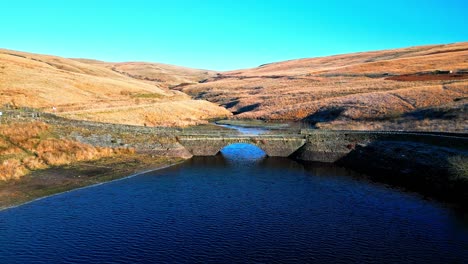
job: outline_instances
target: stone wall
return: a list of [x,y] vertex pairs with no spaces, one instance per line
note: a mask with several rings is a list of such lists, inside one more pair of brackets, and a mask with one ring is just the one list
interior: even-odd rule
[[176,135],[183,130],[177,128],[136,126],[93,122],[78,120],[71,120],[48,113],[39,112],[32,109],[22,108],[17,110],[4,109],[0,109],[3,114],[1,117],[1,123],[16,122],[26,122],[37,121],[44,122],[50,125],[53,131],[58,137],[65,138],[96,146],[118,148],[116,147],[134,148],[137,152],[158,155],[188,158],[192,156],[176,139]]
[[463,134],[458,135],[433,133],[416,133],[394,132],[358,131],[334,131],[312,130],[302,130],[301,133],[306,137],[306,144],[295,153],[293,155],[294,158],[301,160],[323,162],[335,162],[346,156],[357,147],[363,147],[374,142],[388,141],[389,142],[402,142],[427,144],[433,146],[464,150],[468,150],[468,138]]

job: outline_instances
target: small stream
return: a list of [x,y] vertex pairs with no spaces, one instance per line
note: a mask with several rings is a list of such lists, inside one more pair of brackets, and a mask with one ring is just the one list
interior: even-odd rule
[[215,124],[218,126],[236,130],[237,131],[245,135],[258,135],[266,133],[270,131],[269,129],[258,127],[246,127],[231,125],[227,125]]

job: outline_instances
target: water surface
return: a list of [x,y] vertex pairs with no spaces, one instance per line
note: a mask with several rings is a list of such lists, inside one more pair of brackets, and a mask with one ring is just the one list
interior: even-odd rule
[[468,257],[468,224],[455,212],[442,204],[422,199],[419,195],[372,182],[352,172],[339,167],[319,165],[305,165],[285,158],[265,158],[263,152],[254,146],[239,144],[226,147],[221,156],[202,158],[195,158],[177,166],[124,180],[54,196],[15,208],[0,212],[0,263],[229,263],[422,263],[463,263]]
[[245,127],[232,125],[222,124],[217,124],[215,125],[236,130],[239,132],[244,135],[258,135],[266,133],[272,130],[270,130],[270,129],[258,127]]

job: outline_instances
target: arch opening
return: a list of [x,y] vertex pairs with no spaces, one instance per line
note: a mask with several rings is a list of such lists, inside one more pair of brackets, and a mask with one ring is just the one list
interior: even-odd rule
[[216,154],[221,155],[222,155],[227,158],[242,159],[262,159],[268,156],[266,152],[263,149],[256,145],[252,143],[232,143],[227,145],[220,149],[220,151]]

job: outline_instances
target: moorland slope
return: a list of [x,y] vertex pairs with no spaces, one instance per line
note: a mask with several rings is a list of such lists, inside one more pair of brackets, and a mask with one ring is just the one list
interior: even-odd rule
[[368,52],[286,61],[262,65],[256,68],[220,73],[198,84],[184,85],[174,88],[191,95],[195,98],[208,100],[224,106],[235,114],[234,118],[245,119],[288,120],[305,120],[316,123],[318,127],[348,129],[410,129],[462,131],[468,129],[468,124],[466,119],[468,91],[468,42],[454,44],[425,46],[389,50]]
[[191,81],[204,77],[204,71],[168,66],[166,71],[159,76],[168,76],[163,81],[157,82],[131,76],[133,64],[124,64],[114,65],[88,60],[79,60],[0,49],[0,105],[8,105],[12,107],[28,107],[37,108],[47,112],[55,112],[59,115],[70,118],[104,122],[153,126],[182,126],[206,123],[208,119],[226,117],[231,114],[224,108],[204,100],[194,100],[182,92],[167,89],[168,85]]

